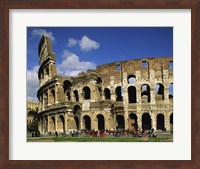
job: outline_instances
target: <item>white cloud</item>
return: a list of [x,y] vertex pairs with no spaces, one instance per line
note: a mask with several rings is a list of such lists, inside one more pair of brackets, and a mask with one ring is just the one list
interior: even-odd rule
[[68,41],[68,45],[67,43],[68,47],[72,47],[76,46],[79,42],[79,41],[73,38],[69,38]]
[[100,43],[97,42],[84,35],[81,39],[82,40],[77,40],[73,38],[69,38],[68,41],[68,47],[73,47],[77,45],[79,45],[80,49],[84,51],[89,51],[94,49],[98,49],[100,47]]
[[45,35],[49,37],[51,40],[53,44],[55,41],[55,37],[54,37],[52,32],[47,32],[47,30],[43,29],[39,29],[41,28],[37,29],[33,29],[31,33],[32,34],[32,38],[39,37],[39,38],[43,35]]
[[39,87],[38,72],[39,66],[34,66],[31,70],[27,70],[27,100],[36,101],[38,101],[37,96],[37,91]]
[[95,41],[90,39],[86,36],[83,36],[81,40],[79,45],[82,50],[87,51],[94,49],[98,49],[100,45],[99,43]]
[[78,56],[76,54],[72,53],[69,51],[68,50],[64,50],[63,53],[62,58],[63,56],[63,60],[61,64],[58,64],[57,69],[58,69],[58,73],[62,75],[69,76],[77,76],[78,74],[79,73],[83,71],[87,71],[89,69],[96,69],[96,64],[92,62],[86,61],[80,61]]

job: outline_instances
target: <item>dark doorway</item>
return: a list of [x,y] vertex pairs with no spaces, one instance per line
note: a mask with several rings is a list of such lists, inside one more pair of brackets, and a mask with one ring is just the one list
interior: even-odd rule
[[74,118],[76,125],[78,131],[79,129],[79,121],[78,117],[75,116]]
[[136,103],[136,88],[134,86],[130,86],[129,88],[128,86],[128,91],[129,103]]
[[83,117],[83,118],[85,122],[85,129],[90,130],[91,128],[91,121],[90,117],[86,115],[86,116]]
[[117,124],[116,128],[119,129],[125,129],[125,127],[124,116],[120,115],[118,115],[116,116]]
[[75,98],[77,103],[79,101],[78,92],[79,91],[75,90],[73,91],[74,95]]
[[165,128],[164,127],[164,115],[162,114],[158,114],[157,117],[157,130],[163,130],[163,132]]
[[142,116],[142,129],[145,130],[151,130],[152,126],[151,128],[151,118],[149,114],[150,113],[144,113]]
[[105,128],[104,116],[100,114],[98,116],[97,114],[98,124],[98,130],[104,130]]
[[116,101],[123,101],[122,92],[122,87],[120,86],[118,86],[115,91],[116,91]]
[[129,120],[130,124],[129,128],[132,129],[138,130],[136,129],[138,129],[137,119],[137,115],[133,113],[132,112],[129,116]]
[[110,90],[107,88],[106,87],[104,91],[105,97],[106,100],[110,99]]
[[170,116],[170,124],[173,125],[173,112]]
[[86,99],[86,100],[91,98],[90,93],[90,88],[86,86],[86,87],[83,88],[84,95],[84,99]]

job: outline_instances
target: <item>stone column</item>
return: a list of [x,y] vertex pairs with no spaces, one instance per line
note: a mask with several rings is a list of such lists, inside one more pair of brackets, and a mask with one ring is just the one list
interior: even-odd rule
[[[167,85],[167,87],[164,88],[164,101],[165,103],[169,103],[169,85]],[[165,85],[165,86],[166,86],[166,85]]]
[[47,102],[48,106],[50,103],[50,98],[49,100],[50,96],[50,91],[51,90],[47,89]]
[[136,88],[136,93],[137,99],[137,103],[141,103],[141,86],[138,85]]
[[45,106],[45,100],[44,99],[45,93],[43,91],[42,96],[43,94],[42,103],[42,110],[44,110]]
[[80,123],[79,130],[83,129],[83,119],[81,115],[80,117]]
[[96,119],[91,119],[91,129],[93,130],[94,129],[98,129],[98,119],[94,118]]
[[150,88],[150,100],[151,104],[155,104],[155,94],[154,87],[153,86],[155,85],[151,85]]
[[58,86],[59,85],[55,84],[55,103],[58,103]]
[[110,90],[111,100],[116,101],[115,91],[114,84],[114,76],[111,76],[110,79]]
[[157,116],[155,112],[152,112],[151,115],[152,123],[152,127],[154,130],[155,132],[157,129]]
[[138,128],[141,132],[142,130],[142,113],[140,111],[138,115],[137,114],[137,118],[138,122],[137,120],[138,124]]
[[58,130],[57,125],[58,116],[59,115],[55,114],[55,131],[57,131]]
[[65,126],[65,128],[64,126],[66,132],[68,129],[67,124],[68,126],[67,122],[68,118],[68,113],[66,112],[65,111],[64,118],[65,124],[64,122]]
[[170,131],[170,117],[168,113],[167,112],[164,114],[165,126],[166,130],[169,131]]
[[48,114],[47,118],[48,120],[47,124],[48,122],[47,126],[47,130],[49,133],[50,129],[50,116]]

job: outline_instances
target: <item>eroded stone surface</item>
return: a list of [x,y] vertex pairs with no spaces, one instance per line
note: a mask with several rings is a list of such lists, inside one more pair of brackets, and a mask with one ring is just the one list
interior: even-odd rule
[[173,123],[173,96],[171,87],[173,84],[173,65],[172,67],[173,57],[165,57],[131,60],[111,63],[99,66],[94,70],[90,70],[81,73],[76,77],[65,77],[57,75],[56,66],[56,57],[52,50],[50,39],[44,35],[39,43],[39,52],[38,50],[40,67],[38,72],[38,76],[40,83],[40,87],[37,94],[39,101],[39,129],[41,133],[45,133],[49,131],[54,131],[63,132],[72,129],[110,129],[123,128],[127,129],[140,130],[144,129],[165,130],[169,131],[170,127]]

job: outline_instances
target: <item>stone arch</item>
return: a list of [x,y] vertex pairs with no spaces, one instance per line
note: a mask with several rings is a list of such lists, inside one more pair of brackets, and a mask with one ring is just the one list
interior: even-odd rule
[[80,114],[81,112],[81,107],[79,105],[75,105],[73,109],[74,116],[76,114]]
[[56,130],[55,125],[55,117],[53,115],[50,119],[50,131],[55,131]]
[[160,100],[164,100],[164,85],[160,83],[157,83],[155,87],[155,100],[158,100],[156,101]]
[[47,67],[44,69],[44,73],[45,79],[48,79],[49,75],[49,67]]
[[123,101],[122,91],[122,87],[121,86],[117,86],[119,87],[116,87],[115,91],[116,95],[116,101]]
[[55,103],[55,90],[53,88],[50,92],[50,98],[49,99],[51,104]]
[[142,103],[146,103],[151,101],[150,94],[150,86],[147,84],[143,84],[141,87],[141,95]]
[[130,113],[129,116],[129,129],[136,131],[138,129],[137,116],[135,113]]
[[132,84],[136,83],[136,79],[135,75],[129,75],[127,78],[127,80],[128,84]]
[[91,99],[91,92],[89,87],[87,86],[86,85],[83,89],[84,98],[85,100],[90,99]]
[[104,89],[105,98],[106,100],[111,99],[110,94],[110,90],[107,88]]
[[49,118],[45,117],[44,124],[44,131],[45,133],[48,132],[49,128],[48,130],[48,119]]
[[157,115],[157,130],[161,130],[164,131],[165,129],[165,120],[164,115],[160,113],[160,114]]
[[80,101],[79,100],[79,97],[78,92],[79,91],[75,90],[73,91],[76,102]]
[[80,119],[81,111],[81,107],[79,105],[75,105],[73,109],[74,119],[76,126],[77,130],[79,130],[80,126]]
[[97,84],[101,85],[102,83],[102,78],[100,77],[99,76],[96,80],[96,84]]
[[97,117],[98,123],[98,130],[105,130],[105,120],[103,115],[101,114],[99,114],[95,117]]
[[136,89],[134,86],[129,86],[128,89],[128,93],[129,103],[136,103],[137,102]]
[[116,118],[117,123],[116,128],[117,129],[125,129],[125,123],[124,116],[122,115],[117,115]]
[[63,89],[65,94],[66,94],[68,101],[72,100],[71,99],[71,88],[72,84],[69,80],[65,80],[63,83]]
[[63,115],[59,115],[57,123],[57,130],[61,132],[64,132],[65,130],[65,119]]
[[142,129],[145,130],[151,130],[152,126],[151,121],[151,117],[149,113],[143,113],[142,118]]
[[48,95],[46,91],[44,94],[43,100],[44,98],[44,102],[45,108],[48,104]]
[[85,129],[90,130],[91,130],[91,118],[87,115],[86,114],[83,118],[85,126]]

